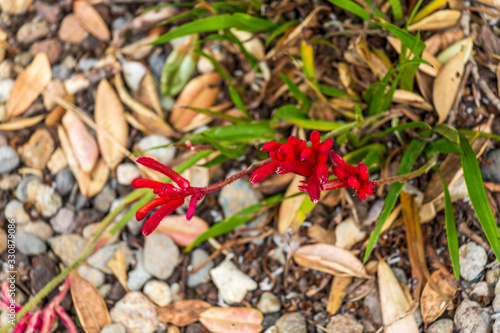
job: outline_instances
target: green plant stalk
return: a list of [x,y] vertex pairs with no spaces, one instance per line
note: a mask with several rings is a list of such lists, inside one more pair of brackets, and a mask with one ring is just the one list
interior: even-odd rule
[[417,177],[427,172],[436,165],[437,159],[437,158],[434,154],[429,161],[427,161],[425,165],[424,165],[420,168],[410,173],[409,173],[402,175],[385,178],[375,181],[373,181],[374,185],[374,186],[378,186],[391,183],[398,182],[403,183],[407,181]]

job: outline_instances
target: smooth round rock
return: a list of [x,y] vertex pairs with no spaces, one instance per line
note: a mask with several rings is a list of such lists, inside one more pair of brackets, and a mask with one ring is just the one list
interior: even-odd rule
[[5,174],[15,169],[19,165],[20,161],[20,160],[15,150],[9,146],[5,145],[1,146],[0,147],[0,174]]
[[106,185],[101,191],[94,199],[94,207],[99,211],[103,213],[107,213],[110,209],[111,205],[116,198],[116,194],[115,192],[110,186]]
[[73,188],[75,184],[75,179],[70,169],[66,168],[57,174],[55,179],[56,183],[56,188],[59,193],[63,196],[64,196],[70,193]]
[[87,265],[83,264],[78,267],[78,272],[80,276],[84,278],[91,283],[94,287],[98,288],[104,284],[105,280],[105,276],[102,272]]
[[143,290],[144,294],[154,303],[159,306],[166,306],[172,302],[172,294],[170,288],[168,284],[162,281],[155,280],[151,280],[146,283]]
[[487,254],[484,248],[473,242],[469,242],[469,243],[462,245],[459,250],[460,272],[461,275],[465,280],[470,281],[475,280],[482,273],[487,262]]
[[133,270],[129,271],[127,281],[127,287],[132,291],[137,291],[141,290],[146,282],[152,278],[152,275],[145,269],[144,264],[143,252],[137,252],[135,256],[136,258],[136,265]]
[[58,233],[65,234],[70,234],[75,230],[77,226],[75,220],[75,214],[71,209],[63,208],[58,211],[56,215],[50,219],[50,223],[54,231]]
[[33,222],[29,222],[26,224],[19,227],[19,230],[23,230],[36,236],[41,239],[41,240],[46,241],[51,237],[53,236],[53,231],[50,225],[47,223],[43,221],[37,221]]
[[363,333],[364,328],[363,325],[358,322],[354,316],[348,313],[343,314],[339,314],[332,317],[327,327],[328,332],[336,332]]
[[8,99],[12,88],[14,84],[14,80],[12,79],[5,79],[0,81],[0,104],[5,103],[6,103]]
[[24,211],[23,204],[17,200],[13,199],[14,200],[9,201],[5,207],[5,212],[4,210],[5,218],[8,220],[15,220],[16,225],[21,225],[30,222],[30,217],[28,213],[26,213],[25,209]]
[[489,151],[486,157],[491,162],[481,168],[481,172],[483,177],[485,181],[488,181],[498,183],[500,182],[500,149],[494,149]]
[[500,319],[496,319],[493,325],[492,329],[492,333],[500,333]]
[[105,326],[101,329],[100,333],[126,333],[126,328],[122,325],[117,323],[113,323]]
[[307,327],[305,318],[302,314],[298,312],[293,313],[287,313],[283,315],[277,320],[275,324],[276,328],[278,328],[278,332],[297,333],[307,333]]
[[21,158],[24,164],[30,167],[40,169],[44,169],[46,166],[55,148],[55,144],[53,139],[49,132],[45,128],[40,128],[35,131],[26,144],[22,146],[21,151]]
[[37,255],[41,254],[45,252],[47,248],[45,242],[44,242],[34,235],[21,230],[17,230],[15,234],[16,238],[16,246],[19,251],[24,254],[29,255]]
[[61,260],[66,266],[68,266],[80,257],[83,252],[85,248],[87,243],[80,235],[74,234],[64,234],[60,236],[56,236],[51,238],[47,241],[52,249],[52,250]]
[[24,177],[23,177],[16,188],[15,192],[14,193],[16,198],[20,201],[24,203],[28,203],[27,186],[33,181],[40,181],[40,178],[36,176],[32,175],[28,175]]
[[435,322],[431,325],[429,327],[427,331],[427,333],[452,333],[454,327],[453,320],[449,319],[440,319]]
[[500,312],[500,294],[496,294],[494,298],[492,304],[492,308],[495,313],[496,313]]
[[27,191],[28,201],[34,204],[35,207],[42,216],[47,218],[55,215],[62,205],[62,199],[60,195],[52,188],[46,185],[39,182],[30,182],[27,186]]
[[463,300],[461,304],[457,308],[455,313],[454,320],[456,327],[461,333],[485,333],[489,332],[491,326],[491,321],[490,316],[487,309],[481,308],[479,304],[476,302],[468,300]]
[[179,255],[179,249],[168,235],[154,233],[146,238],[144,248],[145,267],[148,272],[158,279],[166,279],[171,276],[176,266]]
[[161,163],[166,164],[174,158],[176,150],[174,147],[151,149],[158,147],[167,145],[172,142],[168,139],[159,135],[153,135],[142,138],[139,142],[138,145],[139,150],[148,150],[146,155],[150,155]]
[[28,22],[21,26],[17,32],[16,37],[18,42],[25,45],[31,44],[31,43],[48,35],[50,31],[48,23],[46,21],[42,21],[36,22],[33,20]]
[[0,190],[6,191],[9,190],[15,189],[18,185],[21,180],[22,179],[20,175],[16,174],[6,174],[8,175],[3,175],[0,179]]
[[[201,284],[211,281],[210,271],[214,266],[213,260],[208,262],[204,266],[195,273],[187,275],[187,284],[189,288],[193,288]],[[208,253],[202,249],[197,248],[192,252],[191,256],[190,267],[195,268],[199,267],[199,265],[203,264],[209,257]]]
[[151,333],[155,332],[159,324],[157,313],[153,304],[140,292],[129,292],[119,301],[115,305],[111,310],[110,314],[112,321],[123,325],[126,329],[128,333]]
[[123,163],[119,165],[118,165],[116,169],[116,174],[118,183],[122,185],[126,185],[126,186],[130,185],[135,178],[139,178],[141,175],[139,169],[132,163]]
[[222,299],[229,304],[239,303],[243,301],[248,291],[252,291],[258,288],[257,283],[246,274],[239,270],[233,262],[228,260],[226,260],[210,271],[210,273],[213,282],[216,286]]
[[276,296],[270,292],[265,291],[267,292],[262,293],[262,294],[257,305],[257,307],[261,312],[265,314],[277,312],[281,310],[281,303],[277,296]]

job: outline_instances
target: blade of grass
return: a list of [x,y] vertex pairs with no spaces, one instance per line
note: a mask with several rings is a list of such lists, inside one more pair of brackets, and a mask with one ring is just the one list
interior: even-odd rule
[[280,72],[279,74],[282,79],[286,84],[290,92],[299,103],[300,107],[300,108],[303,112],[307,113],[311,106],[311,102],[307,95],[301,91],[297,85],[290,79],[287,76]]
[[221,76],[230,84],[231,84],[233,80],[232,78],[227,72],[220,64],[219,62],[209,55],[204,52],[200,49],[195,50],[195,52],[199,55],[204,57],[210,61],[210,62]]
[[[382,211],[376,223],[376,227],[370,236],[363,261],[366,262],[370,255],[379,237],[383,227],[395,204],[404,185],[404,183],[397,182],[392,184],[386,197]],[[413,139],[410,143],[404,154],[397,171],[396,175],[402,175],[411,172],[413,165],[422,152],[426,144],[424,141],[417,139]]]
[[303,70],[305,75],[308,80],[314,84],[317,84],[317,78],[315,72],[314,60],[313,47],[312,45],[305,41],[302,41],[301,48],[301,55],[303,66]]
[[446,181],[442,172],[439,168],[435,167],[434,169],[440,176],[442,183],[444,193],[445,209],[445,223],[447,236],[447,240],[450,257],[454,273],[457,280],[461,279],[460,278],[459,261],[459,247],[458,238],[452,203],[451,198]]
[[382,132],[369,134],[359,141],[359,145],[362,146],[366,144],[372,140],[374,138],[381,138],[385,137],[390,134],[397,131],[401,131],[412,128],[417,128],[421,127],[432,128],[428,123],[416,121],[417,122],[411,122],[398,125],[395,126],[387,129]]
[[394,21],[400,21],[403,17],[403,13],[401,4],[399,0],[389,0],[390,5],[391,5],[393,16]]
[[241,98],[237,91],[231,86],[229,86],[229,90],[230,96],[232,100],[235,105],[248,119],[252,119]]
[[491,247],[498,261],[500,261],[500,235],[485,189],[478,161],[474,152],[468,141],[464,136],[460,135],[460,147],[462,150],[461,158],[464,178],[471,202],[480,223]]
[[292,26],[297,25],[301,22],[298,20],[292,20],[280,25],[271,32],[265,43],[266,48],[271,42],[273,40],[278,36],[284,33],[287,29],[291,27]]
[[[202,132],[209,135],[218,141],[226,141],[229,143],[243,142],[241,143],[254,143],[258,140],[267,141],[273,140],[276,133],[274,130],[269,127],[269,121],[261,121],[256,123],[244,123],[228,126],[214,127]],[[193,144],[198,144],[207,143],[207,140],[199,133],[195,134],[189,135],[183,139],[183,143],[188,140]]]

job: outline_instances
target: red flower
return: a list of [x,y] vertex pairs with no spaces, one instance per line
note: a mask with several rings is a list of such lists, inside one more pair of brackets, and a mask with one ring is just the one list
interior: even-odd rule
[[189,181],[170,168],[151,158],[147,157],[137,158],[137,162],[151,169],[159,172],[169,177],[178,187],[171,184],[159,182],[147,179],[138,178],[133,180],[131,185],[134,189],[143,188],[151,188],[158,197],[145,205],[136,212],[136,220],[142,220],[155,208],[161,206],[145,223],[142,230],[143,235],[148,236],[155,230],[163,218],[177,209],[184,203],[186,197],[191,197],[186,217],[189,221],[194,215],[197,202],[202,198],[204,194],[200,188],[191,187]]
[[344,161],[339,155],[332,151],[330,154],[335,165],[331,167],[333,172],[337,178],[331,181],[327,182],[323,185],[324,190],[334,190],[336,189],[350,187],[355,189],[360,199],[365,200],[368,195],[373,195],[373,189],[374,185],[373,182],[369,181],[369,174],[367,166],[360,162],[357,168]]
[[313,202],[318,201],[324,183],[328,180],[329,174],[327,164],[328,154],[333,144],[333,140],[329,137],[324,143],[320,143],[320,135],[318,131],[313,131],[310,136],[311,146],[309,148],[304,140],[298,140],[293,136],[288,138],[287,143],[283,144],[276,142],[267,142],[260,150],[269,152],[272,161],[254,171],[250,178],[252,183],[259,182],[275,172],[279,174],[293,173],[307,178],[302,184],[299,189],[308,193]]

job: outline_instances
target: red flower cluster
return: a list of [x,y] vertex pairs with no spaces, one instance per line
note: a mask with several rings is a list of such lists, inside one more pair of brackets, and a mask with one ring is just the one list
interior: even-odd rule
[[308,193],[313,202],[317,202],[323,189],[323,184],[328,180],[329,174],[327,164],[328,156],[334,141],[330,138],[323,143],[320,143],[320,133],[314,130],[310,135],[311,147],[307,147],[307,143],[303,140],[298,140],[293,136],[288,138],[287,143],[283,144],[276,142],[267,142],[260,150],[269,152],[272,161],[254,171],[250,179],[252,183],[259,182],[275,172],[279,174],[293,173],[307,178],[299,187],[300,190]]

